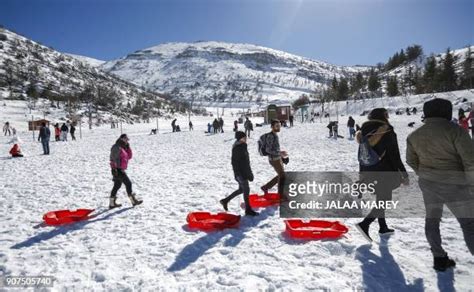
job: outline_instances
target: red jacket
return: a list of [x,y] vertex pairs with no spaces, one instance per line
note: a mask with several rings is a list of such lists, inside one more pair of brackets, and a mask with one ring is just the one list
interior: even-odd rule
[[14,144],[10,151],[10,154],[13,156],[21,154],[21,150],[18,144]]
[[55,136],[60,136],[60,128],[59,127],[55,127]]
[[468,117],[460,118],[459,121],[459,125],[463,128],[468,131],[469,129],[469,121],[472,117],[472,113],[471,111]]

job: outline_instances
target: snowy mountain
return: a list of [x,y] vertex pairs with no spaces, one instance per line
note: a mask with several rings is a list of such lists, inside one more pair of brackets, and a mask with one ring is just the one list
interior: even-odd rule
[[116,115],[129,118],[130,112],[135,116],[140,116],[144,114],[144,109],[156,111],[162,108],[164,112],[171,110],[172,106],[158,94],[148,92],[128,82],[90,65],[101,61],[80,57],[81,61],[68,55],[45,46],[5,29],[0,28],[0,92],[7,92],[7,98],[33,100],[32,105],[39,98],[44,98],[54,101],[66,103],[72,108],[73,103],[80,113],[85,104],[89,104],[89,111],[92,104],[94,112],[103,111],[111,112]]
[[104,61],[93,58],[85,56],[73,54],[66,54],[92,67],[98,67],[103,64],[106,62]]
[[348,67],[332,65],[324,62],[312,60],[269,48],[247,44],[238,44],[218,42],[197,42],[193,43],[168,43],[135,52],[117,60],[106,62],[100,68],[135,84],[150,90],[167,94],[174,98],[191,101],[196,101],[200,104],[210,104],[216,102],[224,102],[233,106],[250,102],[264,102],[276,100],[287,102],[325,87],[333,77],[346,77],[369,68],[358,66]]

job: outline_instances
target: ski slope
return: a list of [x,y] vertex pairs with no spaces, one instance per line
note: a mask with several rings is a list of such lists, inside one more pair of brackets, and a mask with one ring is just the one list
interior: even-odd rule
[[[106,127],[83,131],[83,139],[75,142],[51,142],[51,156],[43,156],[40,143],[32,141],[31,133],[20,132],[25,159],[7,158],[9,137],[0,136],[0,275],[51,275],[57,279],[53,291],[76,290],[126,290],[130,291],[191,290],[290,290],[295,291],[328,289],[341,290],[366,289],[370,291],[452,291],[470,291],[474,286],[474,260],[465,246],[459,225],[453,218],[442,221],[443,242],[447,251],[458,262],[455,271],[437,274],[432,268],[432,257],[425,239],[423,219],[387,219],[389,225],[397,230],[394,236],[380,241],[376,222],[372,228],[372,235],[380,244],[369,245],[353,227],[358,219],[342,220],[351,229],[346,237],[336,241],[295,241],[283,235],[284,225],[277,208],[263,209],[257,218],[242,218],[240,228],[211,233],[189,231],[184,227],[187,212],[200,210],[221,211],[218,201],[236,188],[230,163],[231,148],[233,141],[232,118],[225,113],[225,134],[209,135],[203,134],[210,118],[193,118],[195,132],[187,132],[187,119],[177,118],[184,132],[170,134],[170,121],[160,121],[160,134],[148,135],[155,124],[124,125],[124,131],[129,134],[134,155],[128,171],[138,197],[145,199],[143,205],[131,209],[122,187],[117,201],[124,204],[122,208],[107,212],[108,197],[112,184],[108,163],[109,149],[121,132]],[[326,120],[312,124],[297,124],[293,129],[283,129],[280,136],[281,147],[289,152],[291,160],[286,170],[311,171],[356,171],[358,167],[355,141],[327,139]],[[67,208],[96,208],[99,214],[96,218],[69,226],[34,228],[45,212]],[[249,153],[256,180],[250,184],[252,193],[275,174],[265,159],[257,154],[257,137],[269,129],[256,127],[249,142]],[[403,158],[405,154],[405,138],[412,129],[406,125],[413,120],[419,127],[421,114],[414,116],[392,116],[392,122],[397,132]],[[230,212],[244,214],[237,199],[230,203]],[[360,124],[366,118],[355,116],[356,122]],[[339,117],[345,123],[347,117]]]

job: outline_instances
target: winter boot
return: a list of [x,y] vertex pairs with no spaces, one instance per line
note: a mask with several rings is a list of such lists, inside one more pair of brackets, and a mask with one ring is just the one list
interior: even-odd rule
[[258,216],[259,214],[259,213],[251,209],[247,209],[245,212],[245,215],[248,216]]
[[225,211],[228,211],[228,201],[224,199],[222,199],[219,201],[220,203],[223,207]]
[[364,222],[359,222],[361,223],[356,224],[356,227],[358,231],[362,234],[364,238],[370,242],[372,242],[373,241],[369,234],[369,229],[370,225]]
[[455,261],[449,258],[447,254],[446,256],[442,257],[434,257],[434,264],[433,268],[437,271],[442,272],[446,271],[448,268],[455,267],[456,265]]
[[395,230],[387,227],[382,227],[384,228],[380,228],[379,233],[381,235],[387,235],[392,234],[396,231]]
[[116,199],[118,198],[115,197],[110,197],[109,209],[118,208],[116,207],[120,207],[123,205],[116,203]]
[[133,206],[139,205],[144,201],[136,199],[135,195],[133,192],[132,194],[128,196]]

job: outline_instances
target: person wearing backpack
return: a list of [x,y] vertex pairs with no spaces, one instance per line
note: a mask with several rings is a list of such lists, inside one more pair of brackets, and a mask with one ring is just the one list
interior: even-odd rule
[[471,189],[474,184],[474,144],[470,137],[468,132],[452,123],[452,103],[448,100],[436,98],[426,102],[423,107],[425,120],[423,125],[411,133],[407,139],[407,149],[406,156],[407,162],[414,170],[419,178],[418,183],[422,192],[426,212],[425,225],[425,234],[433,255],[434,269],[438,271],[444,271],[455,266],[455,261],[448,257],[447,252],[443,249],[440,231],[440,224],[445,204],[460,224],[468,250],[474,256],[474,196]]
[[[401,159],[398,145],[397,136],[393,128],[388,121],[389,116],[386,108],[376,108],[369,113],[368,117],[368,121],[363,124],[360,130],[356,134],[356,139],[359,144],[359,151],[358,155],[361,177],[363,181],[370,182],[377,181],[375,188],[376,202],[392,200],[392,191],[400,186],[400,184],[409,184],[408,175]],[[381,209],[373,208],[361,223],[356,224],[356,227],[368,241],[372,241],[369,232],[370,224],[377,219],[379,224],[379,235],[390,234],[395,231],[388,227],[385,218],[385,210]]]
[[266,195],[268,192],[268,190],[278,184],[278,192],[282,197],[283,193],[284,179],[285,175],[284,170],[284,163],[287,164],[289,160],[287,151],[280,151],[280,147],[278,134],[281,129],[281,125],[280,121],[276,120],[272,120],[271,125],[271,132],[265,134],[261,136],[258,143],[259,145],[259,150],[260,154],[264,156],[268,156],[269,162],[274,169],[277,174],[274,178],[271,179],[268,183],[261,187],[261,189]]
[[247,138],[244,132],[240,131],[236,131],[235,136],[236,142],[233,144],[231,161],[235,180],[239,183],[239,188],[230,195],[220,201],[225,211],[228,211],[228,203],[234,198],[239,195],[243,193],[244,197],[245,207],[245,214],[248,216],[255,216],[259,214],[253,210],[250,205],[249,198],[249,194],[250,190],[249,185],[249,181],[252,182],[254,178],[250,165],[249,156],[247,148]]
[[121,186],[125,184],[127,193],[130,200],[133,206],[140,205],[143,201],[137,199],[132,191],[132,183],[126,173],[126,168],[127,170],[129,160],[133,157],[132,150],[129,143],[129,139],[126,134],[122,134],[113,146],[112,146],[110,154],[110,165],[114,183],[112,191],[111,191],[109,207],[111,209],[122,206],[116,202],[117,197],[117,193]]

